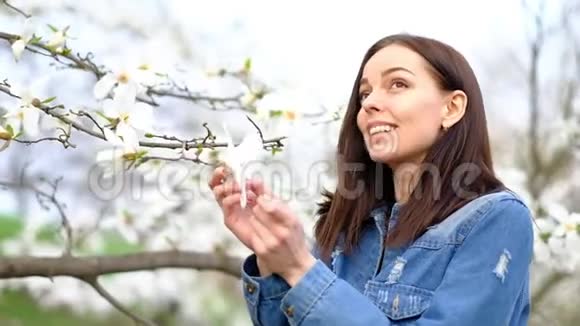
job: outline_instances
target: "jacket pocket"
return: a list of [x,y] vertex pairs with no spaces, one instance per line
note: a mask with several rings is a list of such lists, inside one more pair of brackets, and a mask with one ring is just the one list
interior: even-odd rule
[[432,291],[410,285],[397,283],[391,284],[375,281],[370,281],[366,284],[365,293],[386,315],[390,319],[394,321],[402,321],[406,319],[418,319],[429,306],[433,295]]

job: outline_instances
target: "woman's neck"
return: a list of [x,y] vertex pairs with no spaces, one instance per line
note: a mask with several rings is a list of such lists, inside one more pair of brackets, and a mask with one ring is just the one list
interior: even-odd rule
[[409,198],[417,184],[419,180],[419,173],[420,165],[413,163],[408,163],[404,164],[400,164],[392,168],[393,172],[393,177],[395,193],[395,198],[398,203],[403,204],[408,201]]

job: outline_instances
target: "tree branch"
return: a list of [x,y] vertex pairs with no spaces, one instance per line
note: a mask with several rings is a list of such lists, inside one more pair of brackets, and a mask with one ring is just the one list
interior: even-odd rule
[[155,323],[144,319],[138,316],[133,313],[121,303],[116,299],[105,289],[101,285],[96,277],[89,277],[87,278],[80,278],[85,282],[93,287],[97,293],[98,293],[114,307],[119,311],[124,314],[131,318],[138,325],[155,326]]
[[[140,96],[135,100],[154,106],[160,106],[152,96],[175,98],[192,102],[197,104],[201,103],[205,104],[207,108],[214,110],[229,110],[238,109],[244,111],[252,111],[245,108],[241,101],[243,94],[227,97],[214,97],[191,92],[188,87],[180,86],[174,81],[170,80],[169,89],[157,87],[148,87],[146,91],[147,99]],[[68,68],[82,70],[92,73],[98,81],[107,73],[105,66],[99,66],[93,62],[94,56],[91,52],[83,56],[79,53],[73,54],[70,48],[65,48],[64,52],[56,52],[51,48],[40,42],[32,42],[25,47],[30,52],[51,58]],[[4,32],[0,32],[0,38],[12,43],[20,38],[20,36]],[[238,78],[251,90],[251,86],[246,79],[242,79],[241,75],[231,72],[226,75]],[[63,62],[61,58],[65,59],[70,62]]]
[[[140,141],[139,144],[141,147],[174,149],[182,149],[185,142],[185,149],[196,148],[223,148],[227,147],[227,143],[220,143],[214,142],[212,138],[205,137],[195,138],[188,140],[182,140],[176,137],[162,136],[158,136],[149,134],[151,138],[162,138],[172,142],[154,142]],[[106,140],[103,132],[97,132],[85,127],[79,123],[68,118],[65,113],[58,113],[56,108],[65,108],[61,105],[57,106],[48,106],[37,102],[37,108],[49,115],[61,121],[75,129],[88,135],[102,140]],[[288,137],[276,137],[278,138],[264,139],[263,145],[265,149],[273,147],[283,147],[282,141]],[[11,92],[9,87],[0,84],[0,92],[5,93],[14,98],[20,99],[20,97],[12,93]],[[82,116],[90,116],[88,113],[84,112]],[[91,121],[95,122],[95,119],[91,117]],[[101,130],[103,129],[99,126]]]
[[19,278],[37,276],[45,277],[68,276],[83,279],[108,274],[168,268],[178,268],[219,271],[237,278],[241,277],[241,259],[223,254],[170,250],[112,256],[91,256],[77,257],[73,256],[49,257],[22,256],[18,257],[1,257],[0,262],[0,279]]
[[62,128],[56,128],[62,132],[58,137],[46,137],[34,140],[23,140],[16,138],[11,139],[16,142],[28,145],[35,144],[42,142],[49,141],[55,141],[61,143],[65,149],[70,148],[68,147],[77,148],[75,147],[77,146],[70,142],[70,136],[71,138],[70,129],[69,131],[65,130]]
[[30,18],[31,16],[31,15],[26,13],[20,9],[16,7],[15,7],[8,2],[8,0],[2,0],[2,3],[11,9],[15,11],[20,14],[26,18]]
[[[94,56],[91,52],[83,56],[78,53],[75,55],[67,48],[62,52],[56,52],[46,45],[40,42],[35,42],[33,43],[29,43],[26,48],[27,50],[53,58],[54,60],[68,68],[82,70],[90,72],[98,79],[105,75],[104,68],[96,65],[92,60]],[[20,38],[20,36],[4,32],[0,32],[0,38],[12,43]],[[40,49],[45,51],[48,53],[41,53],[34,49]],[[64,62],[59,59],[67,59],[68,62]]]
[[52,182],[47,181],[47,182],[51,188],[51,192],[46,192],[39,189],[33,185],[24,182],[24,168],[20,178],[21,179],[20,183],[0,181],[0,186],[15,188],[16,187],[28,189],[35,192],[40,204],[44,209],[49,210],[49,207],[42,201],[47,199],[57,210],[61,220],[61,225],[65,232],[65,249],[63,253],[64,256],[71,256],[72,254],[73,239],[72,228],[64,210],[64,204],[60,203],[56,198],[56,193],[57,193],[59,184],[62,179],[61,177]]

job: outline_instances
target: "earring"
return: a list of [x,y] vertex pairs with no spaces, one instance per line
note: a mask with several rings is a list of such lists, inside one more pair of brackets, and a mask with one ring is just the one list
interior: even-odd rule
[[444,125],[442,125],[441,128],[443,131],[443,132],[447,132],[449,129],[449,127]]

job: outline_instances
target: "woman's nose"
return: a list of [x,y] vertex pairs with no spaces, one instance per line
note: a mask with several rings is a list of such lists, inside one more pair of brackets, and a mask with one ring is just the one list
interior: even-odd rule
[[376,97],[371,94],[370,94],[363,100],[362,104],[362,108],[367,112],[365,113],[370,113],[374,111],[376,112],[381,111],[379,102],[377,101]]

